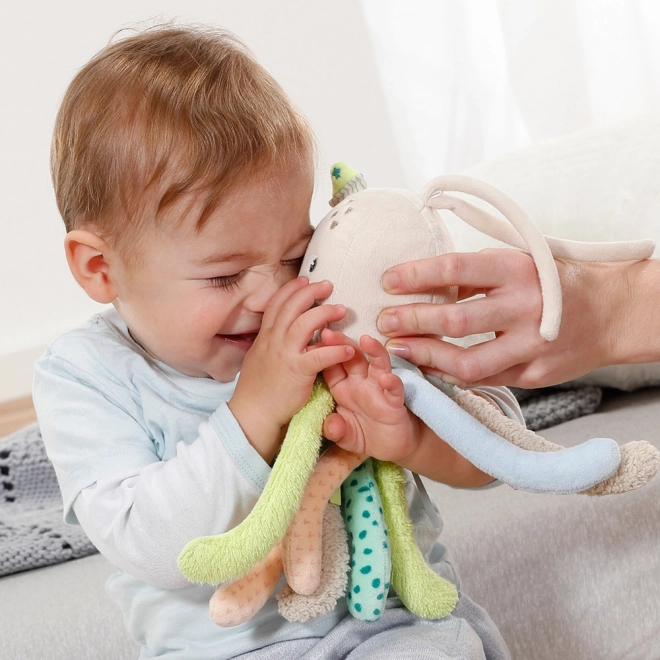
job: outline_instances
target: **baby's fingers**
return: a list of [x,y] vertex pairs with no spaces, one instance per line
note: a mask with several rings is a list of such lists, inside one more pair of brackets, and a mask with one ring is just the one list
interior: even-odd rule
[[355,423],[355,416],[349,413],[347,416],[342,415],[342,408],[338,405],[337,412],[333,413],[326,418],[323,428],[323,433],[325,437],[347,451],[359,454],[366,454],[363,434],[359,433]]
[[[351,346],[355,351],[354,355],[351,360],[343,363],[342,367],[344,371],[343,378],[347,375],[356,376],[367,377],[368,373],[369,364],[357,343],[347,336],[340,332],[335,331],[325,328],[321,334],[321,338],[324,344],[336,346],[339,345]],[[341,379],[337,379],[332,383],[326,379],[326,381],[331,388]]]
[[403,383],[399,377],[391,373],[388,373],[382,374],[378,377],[378,384],[384,392],[387,402],[391,405],[399,407],[403,405],[405,400],[405,396]]
[[339,345],[341,344],[353,346],[356,350],[359,348],[358,344],[349,337],[341,332],[340,332],[326,328],[322,330],[321,337],[324,344],[331,345]]
[[[344,365],[346,363],[340,363],[338,364],[332,365],[323,370],[323,377],[328,387],[332,390],[337,384],[345,379],[347,375]],[[318,348],[320,345],[314,345]]]
[[[300,277],[287,283],[273,295],[264,313],[262,321],[262,330],[279,328],[282,332],[286,332],[299,318],[314,307],[315,303],[326,299],[332,291],[332,284],[326,280],[309,284],[306,277]],[[323,326],[322,322],[313,329],[315,330]]]
[[369,358],[369,374],[378,377],[380,374],[391,373],[391,364],[389,354],[381,343],[374,338],[368,335],[363,335],[360,339],[360,348]]
[[[336,365],[340,365],[351,360],[355,354],[355,350],[353,347],[344,345],[336,346],[314,345],[305,352],[302,357],[303,372],[307,375],[313,375],[323,371],[326,373],[331,368]],[[331,386],[326,375],[326,381],[331,388]]]
[[323,435],[329,440],[336,442],[341,440],[344,436],[347,430],[346,423],[343,417],[336,413],[331,413],[325,420],[323,426]]
[[288,336],[297,350],[303,350],[310,342],[316,332],[328,324],[341,320],[346,315],[346,308],[340,304],[323,304],[312,308],[300,315],[291,325],[288,331]]

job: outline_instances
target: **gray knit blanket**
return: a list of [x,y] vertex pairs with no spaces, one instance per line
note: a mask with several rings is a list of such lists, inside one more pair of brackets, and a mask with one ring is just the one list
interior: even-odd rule
[[593,413],[600,405],[603,393],[601,388],[593,386],[586,386],[567,390],[564,386],[553,387],[527,390],[516,388],[510,388],[520,405],[527,427],[532,430],[536,431],[563,423],[575,418]]
[[38,426],[34,424],[0,440],[0,564],[0,576],[71,560],[98,552],[79,526],[66,525],[63,521],[63,511],[61,495],[53,467],[47,457]]
[[[54,470],[47,456],[38,426],[33,424],[0,441],[0,565],[0,576],[59,563],[98,552],[78,525],[67,525],[63,522],[62,501]],[[521,405],[528,428],[535,430],[546,428],[595,411],[600,403],[603,391],[595,386],[575,389],[547,388],[540,390],[511,389]]]

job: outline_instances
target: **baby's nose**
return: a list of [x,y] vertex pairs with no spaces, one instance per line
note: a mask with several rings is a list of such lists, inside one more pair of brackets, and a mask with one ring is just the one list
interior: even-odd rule
[[287,279],[282,277],[279,273],[258,273],[254,279],[251,290],[245,301],[245,305],[250,311],[259,312],[263,312],[274,294],[286,283]]

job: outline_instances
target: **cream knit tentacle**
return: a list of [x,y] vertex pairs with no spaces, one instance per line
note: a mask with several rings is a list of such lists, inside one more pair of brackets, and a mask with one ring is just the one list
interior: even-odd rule
[[[587,242],[564,239],[543,235],[552,253],[556,257],[570,260],[603,262],[637,260],[651,258],[656,243],[650,239],[610,242]],[[479,231],[498,240],[528,252],[527,246],[516,229],[506,221],[472,204],[466,200],[445,195],[432,198],[432,208],[449,210]]]
[[474,213],[462,214],[467,209],[454,198],[448,197],[444,192],[459,192],[473,195],[489,203],[506,217],[522,238],[533,258],[538,272],[543,300],[543,309],[540,330],[541,337],[549,341],[554,340],[558,335],[561,318],[562,305],[560,280],[552,254],[545,239],[538,228],[520,206],[494,186],[470,177],[458,175],[437,177],[427,184],[422,192],[422,201],[428,206],[439,210],[445,208],[452,210],[462,219],[470,224]]

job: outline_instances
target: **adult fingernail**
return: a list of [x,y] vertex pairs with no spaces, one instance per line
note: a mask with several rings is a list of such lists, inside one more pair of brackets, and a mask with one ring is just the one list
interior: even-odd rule
[[388,342],[385,347],[387,351],[395,355],[404,359],[410,359],[410,349],[405,345]]
[[393,290],[399,287],[399,277],[397,273],[393,271],[387,271],[383,276],[381,282],[382,288],[387,291]]
[[384,334],[395,332],[399,329],[399,321],[398,317],[394,314],[390,313],[381,313],[377,320],[377,326],[380,332]]
[[448,374],[443,373],[439,377],[443,382],[460,387],[467,387],[468,384]]

